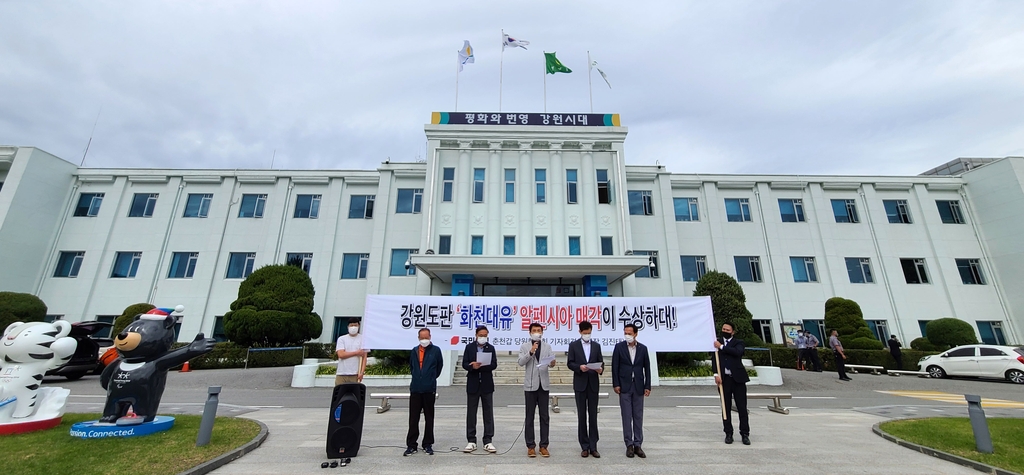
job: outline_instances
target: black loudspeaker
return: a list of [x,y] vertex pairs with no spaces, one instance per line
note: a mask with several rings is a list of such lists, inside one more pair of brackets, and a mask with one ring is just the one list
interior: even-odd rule
[[366,386],[361,383],[345,383],[334,387],[329,419],[326,448],[327,458],[333,458],[352,457],[356,456],[360,445],[366,396]]

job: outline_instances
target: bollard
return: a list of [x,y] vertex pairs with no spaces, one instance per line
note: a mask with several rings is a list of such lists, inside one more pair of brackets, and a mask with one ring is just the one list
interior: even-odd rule
[[981,397],[976,395],[965,395],[965,398],[968,403],[968,410],[971,424],[978,452],[985,453],[993,453],[994,449],[992,443],[990,433],[984,411],[981,405]]
[[209,444],[211,437],[217,411],[219,400],[218,396],[221,391],[221,386],[210,386],[208,389],[208,398],[205,405],[195,446],[200,447]]

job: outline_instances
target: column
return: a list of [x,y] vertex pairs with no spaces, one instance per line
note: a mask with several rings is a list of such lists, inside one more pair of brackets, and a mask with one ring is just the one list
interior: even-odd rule
[[568,245],[565,224],[566,192],[565,171],[563,167],[560,150],[550,150],[550,168],[548,172],[549,186],[549,204],[551,208],[551,220],[550,227],[551,231],[548,239],[549,255],[562,256],[568,255]]
[[459,255],[470,255],[469,221],[470,217],[470,204],[472,200],[472,165],[470,151],[466,149],[462,149],[459,156],[459,160],[456,172],[456,180],[453,198],[456,202],[456,211],[454,233],[452,237],[452,254]]
[[489,150],[489,161],[486,171],[486,194],[485,199],[487,212],[486,214],[487,230],[484,240],[485,250],[484,254],[493,256],[502,255],[503,237],[501,225],[502,215],[501,211],[503,180],[503,169],[501,165],[501,148]]
[[596,173],[593,161],[593,154],[591,150],[587,150],[582,153],[582,165],[579,177],[581,188],[579,195],[579,201],[583,209],[583,234],[581,238],[581,255],[592,256],[600,255],[600,236],[598,227],[597,206]]
[[518,188],[516,192],[518,201],[519,227],[516,254],[522,256],[532,256],[535,251],[535,240],[533,230],[533,206],[535,202],[535,178],[532,163],[532,153],[528,150],[521,150],[519,164],[517,174]]

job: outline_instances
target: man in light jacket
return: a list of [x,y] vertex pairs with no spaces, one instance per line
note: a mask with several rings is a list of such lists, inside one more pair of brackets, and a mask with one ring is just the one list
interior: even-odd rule
[[[549,392],[549,368],[556,365],[551,346],[546,342],[542,340],[543,328],[539,323],[532,323],[529,328],[530,339],[521,346],[517,363],[525,368],[524,386],[526,409],[525,438],[528,449],[527,457],[536,457],[538,451],[534,426],[535,414],[539,409],[540,415],[540,433],[539,452],[542,457],[548,457],[549,414],[548,410]],[[551,360],[547,363],[541,362]]]

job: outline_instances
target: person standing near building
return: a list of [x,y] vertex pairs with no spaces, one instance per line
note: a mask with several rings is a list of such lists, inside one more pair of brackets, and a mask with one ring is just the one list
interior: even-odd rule
[[410,395],[410,408],[409,427],[406,442],[407,448],[403,455],[407,456],[417,452],[417,441],[419,437],[419,417],[421,411],[424,416],[424,431],[421,445],[426,455],[433,455],[434,432],[433,434],[436,382],[442,371],[443,361],[440,349],[431,343],[429,329],[424,329],[418,331],[419,345],[411,350],[409,362],[411,374]]
[[[568,349],[567,366],[573,373],[573,384],[578,420],[578,440],[580,444],[582,457],[592,456],[600,459],[600,454],[597,449],[599,438],[597,419],[598,415],[597,410],[599,394],[600,376],[603,372],[603,357],[600,345],[596,342],[591,341],[592,325],[589,321],[580,321],[578,326],[581,338],[570,343]],[[589,368],[588,364],[599,363],[599,368]]]
[[[488,330],[486,326],[477,326],[476,331],[476,340],[467,344],[463,355],[462,366],[468,372],[466,385],[467,397],[467,436],[468,444],[463,452],[472,453],[477,449],[476,425],[478,404],[482,406],[484,429],[482,440],[485,452],[494,453],[498,450],[491,442],[494,434],[493,395],[494,391],[493,372],[498,366],[495,349],[488,341]],[[489,354],[490,362],[484,365],[481,361],[482,354]]]
[[336,386],[345,383],[358,383],[362,381],[364,375],[368,353],[363,344],[363,339],[359,331],[360,325],[358,319],[352,318],[348,320],[347,333],[338,338],[336,344],[336,352],[338,359],[336,378]]
[[810,360],[813,366],[815,372],[823,372],[822,363],[818,353],[818,347],[820,343],[816,336],[808,331],[804,331],[805,339],[805,354]]
[[612,383],[615,393],[619,395],[619,400],[626,454],[628,458],[638,457],[647,458],[641,447],[643,440],[643,429],[644,399],[650,395],[652,378],[648,348],[637,340],[637,327],[630,323],[623,327],[625,341],[617,343],[613,350],[612,363]]
[[806,338],[803,330],[798,330],[795,341],[797,349],[797,353],[796,370],[805,370],[805,360],[807,359],[806,344]]
[[853,380],[847,376],[845,370],[845,361],[847,358],[844,352],[841,342],[838,337],[838,331],[833,329],[830,334],[829,343],[830,348],[833,350],[835,361],[840,380],[847,381]]
[[724,398],[725,412],[724,428],[726,444],[733,444],[732,402],[735,398],[736,406],[740,420],[740,433],[743,445],[750,445],[746,383],[750,380],[742,363],[742,359],[745,349],[743,340],[735,337],[733,326],[729,323],[724,323],[721,329],[720,338],[715,340],[714,345],[717,350],[718,354],[714,377]]
[[556,364],[551,346],[546,342],[542,340],[543,328],[539,323],[531,323],[529,327],[530,339],[521,346],[517,363],[525,368],[524,387],[526,408],[525,433],[528,457],[537,457],[537,448],[536,433],[534,427],[535,413],[540,411],[540,431],[539,452],[542,457],[548,457],[549,431],[549,414],[548,410],[549,396],[549,368]]
[[896,362],[897,366],[897,370],[903,370],[903,366],[901,350],[901,344],[895,335],[891,335],[891,337],[888,341],[888,345],[890,352],[892,356]]

